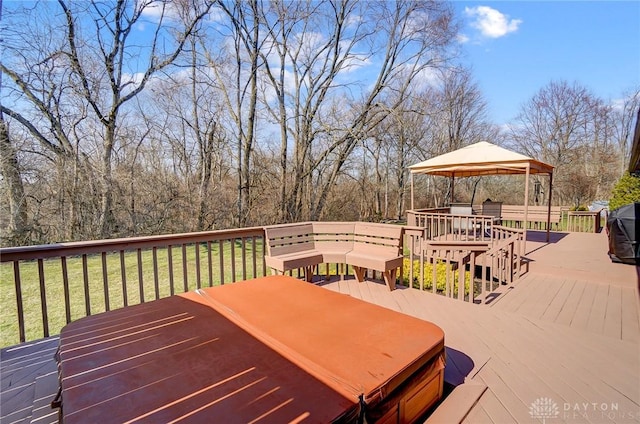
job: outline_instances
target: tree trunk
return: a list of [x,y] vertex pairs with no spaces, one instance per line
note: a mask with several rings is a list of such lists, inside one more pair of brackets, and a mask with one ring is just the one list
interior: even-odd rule
[[104,149],[102,159],[101,203],[99,227],[101,237],[107,238],[113,235],[114,228],[113,198],[112,175],[112,157],[115,135],[115,125],[113,120],[107,127],[104,144]]
[[6,123],[0,114],[0,172],[7,185],[9,213],[9,219],[5,243],[9,243],[13,245],[19,245],[28,244],[27,211],[26,198],[25,200],[23,183],[21,178],[19,164],[16,152],[11,143]]

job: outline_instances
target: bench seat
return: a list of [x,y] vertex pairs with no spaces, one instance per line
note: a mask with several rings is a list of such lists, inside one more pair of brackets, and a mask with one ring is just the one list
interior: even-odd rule
[[302,251],[274,256],[265,256],[265,262],[267,266],[284,272],[287,271],[301,268],[314,267],[323,262],[323,253],[312,249],[310,250]]
[[377,270],[383,270],[392,267],[399,268],[402,264],[403,256],[372,256],[371,253],[355,251],[352,251],[346,254],[346,263],[355,267],[359,267]]
[[311,276],[319,263],[334,263],[352,265],[357,281],[364,281],[366,271],[370,269],[381,272],[390,290],[394,289],[397,270],[403,263],[402,249],[403,227],[395,225],[357,222],[308,222],[304,223],[287,224],[265,227],[267,251],[264,263],[280,274],[293,269],[304,268],[307,281],[311,281]]
[[346,264],[346,256],[353,248],[353,243],[355,224],[354,222],[313,222],[312,225],[314,233],[314,245],[322,254],[323,258],[322,263],[330,264],[333,263]]
[[[546,229],[547,218],[549,212],[546,206],[528,206],[528,226],[533,228]],[[524,217],[524,206],[504,205],[502,207],[500,219],[504,222],[513,222],[517,228],[523,227]],[[549,214],[550,224],[554,224],[557,230],[562,220],[562,208],[559,206],[552,206]]]

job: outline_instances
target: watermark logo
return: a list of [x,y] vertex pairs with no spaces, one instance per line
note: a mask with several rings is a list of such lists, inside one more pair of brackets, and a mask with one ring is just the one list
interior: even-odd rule
[[529,408],[529,413],[533,419],[542,419],[543,424],[546,424],[546,419],[557,418],[560,413],[558,406],[551,398],[541,397],[532,402]]

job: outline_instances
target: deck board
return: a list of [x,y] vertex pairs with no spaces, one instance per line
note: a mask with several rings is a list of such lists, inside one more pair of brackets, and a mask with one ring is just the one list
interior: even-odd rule
[[617,286],[609,286],[609,290],[603,326],[603,334],[613,337],[622,339],[622,295],[623,291],[621,287]]
[[562,324],[573,328],[624,340],[639,341],[640,328],[638,324],[639,308],[637,298],[637,288],[627,287],[558,276],[544,275],[533,275],[530,277],[519,281],[496,302],[488,305],[492,308],[514,313],[540,320]]
[[569,325],[573,322],[573,318],[575,315],[585,290],[585,284],[581,282],[576,282],[565,300],[559,313],[554,322]]
[[531,294],[530,300],[524,303],[518,311],[520,314],[536,318],[540,318],[549,306],[552,300],[556,298],[559,292],[564,285],[564,281],[554,281],[547,279],[539,278]]
[[597,289],[597,284],[584,284],[584,290],[577,306],[575,313],[570,322],[570,326],[580,329],[587,329],[587,325],[593,306]]
[[638,304],[638,297],[637,293],[632,293],[630,289],[625,290],[623,287],[624,292],[622,298],[622,339],[637,342],[640,340],[640,328]]
[[[480,363],[469,376],[482,380],[498,397],[510,416],[521,422],[525,419],[529,419],[528,406],[539,397],[550,397],[560,405],[616,399],[618,404],[627,411],[640,408],[637,402],[629,399],[640,399],[636,381],[640,373],[640,366],[637,356],[637,345],[618,339],[608,338],[602,334],[592,334],[584,329],[576,329],[556,323],[539,321],[514,313],[465,303],[412,289],[402,289],[389,293],[389,297],[401,298],[397,305],[402,312],[435,322],[445,330],[447,347],[469,357],[475,364]],[[448,376],[464,374],[454,359]],[[583,422],[600,422],[594,416],[584,418]],[[483,409],[485,400],[483,396],[478,404]],[[583,297],[588,303],[594,296]],[[493,411],[497,418],[505,416]],[[373,287],[377,283],[366,282]],[[472,422],[470,414],[466,422]],[[616,357],[616,361],[611,361],[612,356]]]
[[[502,403],[491,389],[488,389],[483,395],[480,402],[477,405],[469,414],[464,422],[469,424],[476,423],[482,423],[489,422],[499,424],[507,424],[516,423],[515,418],[509,413],[507,409]],[[477,409],[481,409],[483,413],[476,416],[473,412]],[[490,421],[483,421],[488,417]]]
[[[492,414],[496,416],[513,417],[514,422],[519,422],[523,423],[531,420],[528,410],[528,406],[519,398],[515,392],[506,382],[500,374],[496,373],[493,367],[485,367],[477,377],[484,383],[485,383],[498,400],[497,404],[491,405]],[[487,400],[484,395],[477,404],[484,407]]]
[[2,349],[0,356],[0,381],[1,385],[0,400],[0,423],[30,423],[35,395],[35,386],[36,378],[57,371],[54,355],[58,345],[58,337],[52,337],[47,339]]
[[608,285],[600,284],[596,288],[594,299],[591,307],[589,317],[587,323],[587,330],[593,332],[600,334],[603,334],[604,325],[609,294],[610,288]]
[[577,281],[571,279],[567,280],[564,279],[558,283],[561,286],[556,295],[547,306],[544,312],[540,318],[544,320],[555,322],[563,308],[566,300],[572,291]]

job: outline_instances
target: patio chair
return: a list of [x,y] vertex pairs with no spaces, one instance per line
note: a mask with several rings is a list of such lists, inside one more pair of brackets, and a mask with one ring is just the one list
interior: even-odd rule
[[485,216],[492,216],[495,218],[501,218],[502,210],[502,202],[494,202],[488,199],[482,203],[482,210],[481,214]]
[[[497,225],[501,224],[502,206],[502,202],[494,202],[487,198],[482,204],[482,209],[481,214],[484,216],[490,216],[495,217],[491,225],[497,224]],[[488,226],[485,230],[485,237],[491,236],[491,226]]]
[[[475,234],[476,229],[476,225],[470,219],[457,217],[452,219],[452,229],[454,233],[460,233]],[[471,204],[465,203],[451,203],[450,206],[450,215],[462,215],[469,216],[473,215],[473,212]]]

